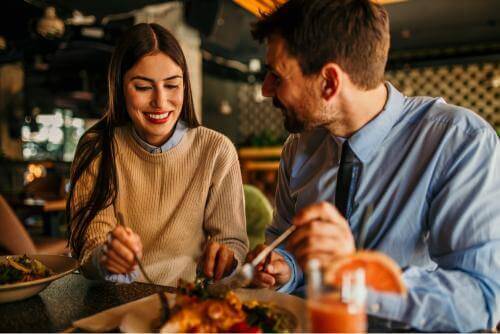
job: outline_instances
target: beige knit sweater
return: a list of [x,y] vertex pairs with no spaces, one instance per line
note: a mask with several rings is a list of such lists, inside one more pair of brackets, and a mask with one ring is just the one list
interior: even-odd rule
[[[118,185],[117,199],[113,205],[101,211],[91,223],[87,232],[87,238],[80,260],[87,277],[96,277],[96,269],[91,260],[92,251],[106,241],[107,234],[117,225],[115,212],[121,212],[128,226],[139,235],[143,244],[143,263],[148,274],[155,283],[166,285],[176,285],[178,279],[194,280],[196,273],[196,268],[208,237],[216,241],[226,244],[233,250],[238,261],[242,263],[248,250],[241,175],[236,151],[231,141],[219,133],[200,126],[193,129],[189,129],[178,144],[167,152],[156,154],[147,153],[133,138],[130,127],[119,128],[115,131],[117,179]],[[89,192],[93,183],[95,171],[89,171],[76,186],[73,206],[77,205]],[[137,281],[145,281],[142,275]]]

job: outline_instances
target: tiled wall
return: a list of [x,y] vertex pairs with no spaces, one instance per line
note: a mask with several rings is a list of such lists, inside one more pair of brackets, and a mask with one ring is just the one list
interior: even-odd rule
[[[468,108],[476,112],[492,124],[495,128],[500,129],[500,60],[487,62],[466,64],[419,67],[408,67],[387,72],[386,78],[406,95],[411,96],[415,95],[438,96],[444,97],[447,102]],[[269,99],[262,99],[259,92],[261,86],[257,84],[240,84],[238,90],[238,96],[237,101],[239,113],[239,126],[238,130],[242,139],[251,136],[257,136],[267,133],[277,137],[286,137],[286,131],[283,127],[281,113],[274,107]]]
[[247,138],[251,136],[258,136],[269,135],[276,138],[282,138],[286,137],[287,133],[283,126],[283,118],[281,112],[273,106],[271,99],[261,97],[261,84],[240,84],[238,91],[238,109],[240,110],[239,119],[239,132],[243,138]]
[[470,109],[476,112],[497,128],[500,128],[500,62],[486,62],[480,63],[457,65],[411,68],[407,68],[388,72],[386,78],[406,95],[410,96],[415,95],[442,96],[449,103],[459,105]]

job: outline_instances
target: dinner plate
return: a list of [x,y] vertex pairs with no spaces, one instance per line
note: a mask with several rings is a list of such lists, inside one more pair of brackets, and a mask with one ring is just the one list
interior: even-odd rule
[[[103,332],[114,331],[119,328],[121,332],[153,332],[155,325],[160,316],[161,306],[158,296],[155,294],[144,298],[103,311],[94,315],[74,322],[73,326],[87,332]],[[307,316],[305,300],[294,296],[280,293],[273,290],[265,289],[238,289],[235,292],[242,301],[256,300],[260,302],[271,303],[289,312],[294,315],[297,321],[297,327],[293,330],[296,332],[302,332],[307,331]],[[167,293],[172,305],[175,295]]]
[[[48,277],[31,281],[0,285],[0,303],[5,303],[25,299],[37,294],[47,287],[51,282],[60,278],[76,270],[78,266],[78,261],[70,257],[58,255],[28,255],[29,257],[40,261],[54,272],[54,274]],[[0,256],[0,261],[2,262],[6,261],[6,256]],[[11,256],[21,256],[19,255],[8,255]]]

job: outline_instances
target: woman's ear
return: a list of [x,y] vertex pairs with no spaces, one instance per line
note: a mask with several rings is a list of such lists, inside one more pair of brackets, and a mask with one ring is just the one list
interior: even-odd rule
[[340,90],[341,80],[341,75],[342,71],[338,65],[334,63],[328,63],[324,65],[321,71],[322,87],[322,96],[327,102],[337,95]]

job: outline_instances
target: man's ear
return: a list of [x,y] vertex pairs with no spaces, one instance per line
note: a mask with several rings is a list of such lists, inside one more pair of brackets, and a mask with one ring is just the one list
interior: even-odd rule
[[334,97],[339,93],[341,84],[342,70],[337,64],[333,63],[326,63],[321,70],[322,88],[322,97],[327,101]]

